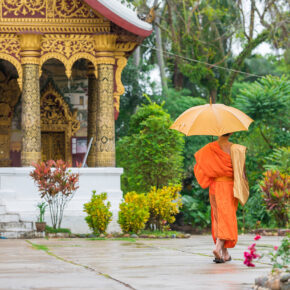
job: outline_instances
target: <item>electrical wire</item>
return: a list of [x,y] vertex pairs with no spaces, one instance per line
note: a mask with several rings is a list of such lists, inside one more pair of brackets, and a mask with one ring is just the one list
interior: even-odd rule
[[265,77],[265,76],[245,72],[228,68],[220,66],[214,64],[210,64],[206,62],[194,59],[176,54],[172,53],[167,51],[161,50],[155,47],[142,44],[141,46],[147,48],[152,49],[156,51],[161,51],[165,54],[180,58],[191,62],[199,63],[204,65],[221,69],[228,71],[246,75],[250,77],[266,78]]

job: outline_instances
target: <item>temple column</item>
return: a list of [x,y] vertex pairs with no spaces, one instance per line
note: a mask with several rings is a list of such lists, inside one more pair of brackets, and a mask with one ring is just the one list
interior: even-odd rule
[[88,145],[92,137],[94,139],[93,140],[87,160],[87,163],[88,167],[96,167],[96,150],[97,142],[96,144],[97,120],[97,98],[98,94],[97,87],[97,79],[95,75],[95,69],[93,65],[89,65],[88,76],[88,117],[87,138],[87,143]]
[[31,166],[31,162],[39,162],[41,159],[41,136],[40,103],[39,74],[39,67],[40,47],[41,35],[31,34],[20,34],[21,59],[23,74],[22,108],[22,149],[21,158],[22,166]]
[[[114,68],[113,64],[103,63],[98,64],[98,87],[97,110],[97,118],[96,141],[96,167],[115,167],[115,130],[114,107]],[[111,62],[115,62],[114,58]]]
[[98,77],[97,82],[97,117],[96,140],[96,167],[115,167],[116,164],[115,159],[115,129],[114,106],[114,68],[116,60],[114,55],[117,45],[116,45],[117,35],[111,34],[99,34],[94,36],[95,48],[97,52],[96,55],[98,57],[95,63],[97,66],[97,73]]

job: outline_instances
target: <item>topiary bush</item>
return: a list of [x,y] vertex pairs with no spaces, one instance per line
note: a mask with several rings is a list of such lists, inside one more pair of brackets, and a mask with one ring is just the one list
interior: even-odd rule
[[90,202],[84,204],[84,210],[88,215],[85,219],[89,227],[94,233],[94,234],[98,235],[105,232],[107,228],[109,223],[112,219],[112,212],[109,210],[111,206],[110,202],[104,203],[107,198],[107,193],[102,193],[98,195],[96,195],[96,191],[93,191],[93,194]]
[[122,230],[126,233],[130,232],[137,233],[145,228],[146,223],[149,218],[149,210],[147,198],[144,194],[138,194],[135,192],[128,192],[125,196],[123,201],[120,205],[119,217],[118,222],[120,225]]
[[147,195],[148,205],[149,205],[150,217],[147,223],[147,228],[151,228],[159,230],[164,230],[167,226],[175,221],[175,215],[180,212],[178,211],[182,205],[181,196],[179,193],[181,190],[181,185],[174,185],[176,186],[170,185],[172,186],[165,186],[160,189],[155,188],[157,187],[152,187],[150,191]]

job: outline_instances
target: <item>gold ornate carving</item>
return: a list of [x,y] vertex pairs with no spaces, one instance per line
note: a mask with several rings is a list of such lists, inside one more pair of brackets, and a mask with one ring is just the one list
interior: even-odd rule
[[95,64],[101,64],[114,65],[115,63],[115,59],[111,57],[98,57],[97,59],[96,57]]
[[96,150],[96,165],[100,167],[115,167],[115,122],[114,117],[113,94],[114,85],[113,80],[114,78],[113,65],[99,64],[98,67],[98,90],[97,113],[97,127]]
[[125,90],[125,89],[122,83],[121,76],[122,72],[125,67],[127,63],[127,59],[124,57],[120,57],[117,61],[117,67],[115,75],[116,87],[116,93],[120,95],[124,94]]
[[93,137],[93,140],[91,148],[88,157],[87,161],[88,167],[95,167],[96,165],[96,143],[97,121],[97,79],[96,79],[94,70],[91,67],[90,70],[88,74],[88,118],[87,137],[88,143]]
[[22,105],[22,130],[23,134],[22,141],[22,146],[23,146],[21,158],[22,162],[22,166],[31,166],[31,163],[40,161],[41,155],[41,146],[40,123],[40,102],[39,79],[39,66],[34,64],[23,64],[23,82]]
[[47,60],[52,59],[56,59],[63,63],[65,67],[65,71],[68,78],[70,77],[71,73],[68,67],[68,62],[67,58],[60,53],[56,52],[49,52],[51,53],[47,53],[41,56],[39,61],[40,67],[40,76],[42,73],[42,66]]
[[[66,68],[68,72],[66,72],[66,73],[69,79],[70,78],[73,65],[77,60],[82,59],[82,58],[87,60],[91,62],[92,64],[96,66],[96,59],[92,54],[85,52],[80,52],[72,55],[72,56],[67,62]],[[69,73],[69,77],[68,75]]]
[[34,54],[34,51],[39,51],[41,47],[41,37],[43,37],[39,34],[22,34],[19,36],[20,40],[20,45],[21,51],[33,51]]
[[100,34],[94,36],[95,45],[95,49],[98,51],[115,51],[116,47],[116,41],[118,36],[114,34]]
[[114,106],[117,112],[118,111],[119,113],[120,101],[120,96],[125,93],[125,89],[122,83],[121,76],[123,70],[127,63],[127,59],[124,57],[119,57],[117,61],[117,67],[115,75],[116,90],[114,93]]
[[13,34],[0,34],[0,45],[1,51],[14,56],[14,57],[19,59],[20,47],[20,45],[19,40],[17,36]]
[[36,0],[38,1],[30,0],[23,0],[19,1],[11,0],[2,0],[2,13],[3,17],[28,17],[33,16],[39,18],[45,17],[66,18],[70,17],[73,18],[95,18],[96,14],[91,8],[82,1],[78,0]]
[[21,52],[20,50],[21,62],[23,64],[32,64],[39,65],[39,60],[41,44],[41,35],[37,34],[23,34],[19,36],[20,40],[20,44]]
[[120,42],[122,43],[117,43],[116,47],[116,51],[126,52],[130,52],[131,51],[135,48],[138,43],[136,42]]
[[46,1],[44,0],[39,0],[35,1],[31,0],[23,0],[19,1],[13,0],[3,0],[2,3],[2,10],[3,16],[11,15],[16,16],[34,16],[37,14],[39,14],[43,16],[45,15]]
[[80,0],[22,0],[18,1],[14,0],[0,0],[0,32],[10,33],[11,32],[26,32],[31,31],[49,33],[106,33],[110,32],[110,21],[106,19],[87,5],[84,1]]
[[[96,15],[92,9],[81,1],[79,0],[54,0],[55,2],[55,10],[54,10],[56,15],[61,18],[86,18],[86,19],[90,18],[94,18],[97,16]],[[51,0],[47,2],[52,2],[52,0]]]
[[[71,163],[72,162],[71,149],[71,138],[80,127],[80,123],[77,119],[77,111],[71,112],[68,105],[64,100],[62,96],[55,88],[51,80],[47,85],[44,90],[41,97],[41,131],[52,134],[52,132],[63,133],[64,137],[64,144],[65,160]],[[55,152],[56,156],[61,156],[61,151],[57,151],[54,141],[47,141],[48,140],[53,140],[53,137],[46,137],[49,139],[45,140],[51,144],[51,148],[47,148],[45,144],[43,144],[42,149],[42,155],[45,160],[44,156],[51,156],[49,152]],[[60,138],[55,137],[57,141]],[[56,160],[56,157],[52,158]]]
[[74,54],[81,52],[93,53],[94,49],[93,42],[93,38],[89,35],[67,35],[63,34],[59,35],[54,35],[48,34],[43,37],[41,46],[42,50],[41,53],[43,54],[51,52],[57,52],[63,55],[68,59]]
[[92,36],[88,35],[63,35],[65,34],[57,35],[52,35],[48,34],[48,35],[43,36],[42,40],[41,49],[40,66],[42,66],[44,62],[51,58],[55,58],[59,60],[64,64],[67,77],[70,78],[73,64],[79,59],[83,58],[89,60],[91,63],[96,64],[96,58],[94,55],[94,41]]

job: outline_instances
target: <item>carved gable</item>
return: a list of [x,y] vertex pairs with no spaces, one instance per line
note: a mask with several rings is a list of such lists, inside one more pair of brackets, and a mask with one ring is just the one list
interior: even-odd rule
[[84,32],[88,33],[103,32],[108,32],[110,29],[110,21],[107,20],[81,0],[0,0],[0,32],[21,32],[30,31],[50,33],[69,33]]

